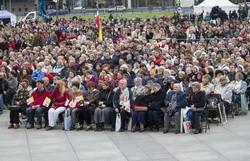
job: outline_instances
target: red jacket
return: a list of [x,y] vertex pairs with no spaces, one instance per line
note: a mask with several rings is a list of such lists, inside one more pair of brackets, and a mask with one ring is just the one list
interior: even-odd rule
[[54,76],[47,72],[44,72],[45,78],[46,76],[49,80],[53,80]]
[[60,94],[59,89],[57,86],[50,95],[49,97],[54,100],[53,106],[52,107],[56,109],[57,108],[61,106],[64,106],[67,99],[69,99],[69,95],[68,91],[65,91],[62,97],[61,92]]
[[31,95],[32,97],[33,95],[34,101],[34,102],[30,104],[31,108],[33,105],[40,105],[38,106],[43,107],[43,103],[45,98],[48,97],[49,97],[50,94],[48,90],[47,89],[41,90],[43,91],[38,91],[38,89],[34,91],[33,91]]

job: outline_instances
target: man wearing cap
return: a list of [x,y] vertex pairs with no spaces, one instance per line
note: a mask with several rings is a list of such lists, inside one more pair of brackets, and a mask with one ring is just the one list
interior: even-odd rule
[[46,107],[42,105],[46,97],[48,97],[50,94],[48,90],[44,88],[44,81],[42,80],[38,80],[36,83],[37,90],[36,88],[36,90],[32,92],[31,97],[33,97],[34,101],[30,104],[28,109],[26,111],[28,119],[29,126],[28,124],[27,129],[35,128],[34,127],[34,116],[37,116],[37,122],[38,124],[37,129],[41,129],[42,127],[42,114],[45,113],[46,109]]

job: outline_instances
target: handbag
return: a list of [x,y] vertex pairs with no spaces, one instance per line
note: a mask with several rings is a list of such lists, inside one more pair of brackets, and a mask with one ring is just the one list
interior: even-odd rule
[[71,129],[72,125],[72,118],[70,114],[70,110],[66,110],[65,112],[64,123],[64,129],[65,131],[69,131]]
[[120,130],[121,126],[121,117],[119,113],[117,114],[116,115],[116,124],[115,127],[116,125],[115,130],[117,132]]
[[148,106],[146,105],[141,105],[135,104],[134,107],[134,111],[148,111]]

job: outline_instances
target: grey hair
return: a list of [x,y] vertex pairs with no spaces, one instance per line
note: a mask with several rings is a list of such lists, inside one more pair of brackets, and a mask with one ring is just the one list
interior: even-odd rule
[[201,87],[201,84],[198,82],[193,82],[191,85],[191,87],[195,87],[199,89],[200,91]]

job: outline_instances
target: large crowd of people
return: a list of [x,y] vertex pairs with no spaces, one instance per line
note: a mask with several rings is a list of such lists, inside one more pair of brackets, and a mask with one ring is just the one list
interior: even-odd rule
[[[94,19],[85,20],[75,17],[69,20],[64,19],[54,20],[48,22],[36,21],[20,22],[15,26],[0,24],[0,115],[4,106],[10,107],[10,124],[8,128],[19,128],[19,115],[28,122],[27,129],[33,128],[37,123],[37,129],[42,129],[44,115],[46,131],[56,127],[58,121],[63,121],[60,116],[66,112],[72,116],[72,125],[70,130],[91,130],[94,122],[96,131],[101,131],[105,129],[105,124],[111,124],[111,131],[115,131],[117,114],[120,114],[121,120],[120,132],[126,131],[128,118],[132,118],[131,132],[144,131],[146,127],[151,131],[158,131],[163,117],[164,128],[163,133],[167,133],[171,127],[171,118],[174,118],[176,134],[180,133],[180,114],[181,108],[190,107],[192,110],[191,119],[195,134],[201,133],[201,114],[207,103],[206,96],[219,93],[228,113],[233,103],[237,104],[238,110],[234,110],[235,114],[246,115],[249,108],[250,60],[250,30],[249,21],[232,17],[225,19],[195,18],[195,14],[190,17],[183,15],[176,14],[172,17],[161,16],[146,19],[136,18],[126,18],[119,16],[102,19],[103,40],[98,40],[98,30]],[[43,103],[48,97],[51,101],[48,107]]]

